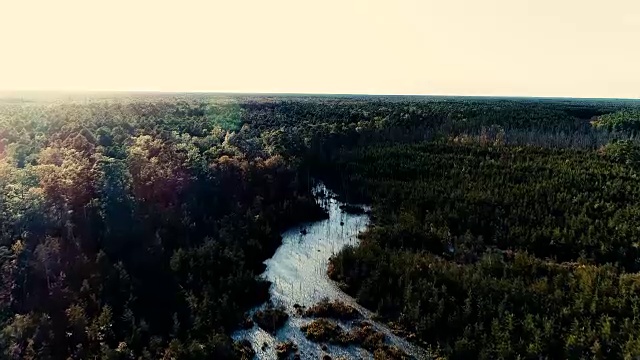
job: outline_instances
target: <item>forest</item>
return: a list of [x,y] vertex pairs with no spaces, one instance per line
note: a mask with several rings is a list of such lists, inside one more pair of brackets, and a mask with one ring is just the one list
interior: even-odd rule
[[229,336],[245,320],[247,311],[268,299],[269,284],[258,276],[280,243],[282,230],[328,216],[312,197],[312,185],[320,179],[347,201],[371,204],[371,224],[358,246],[346,248],[332,258],[327,274],[360,303],[425,347],[436,348],[444,358],[535,359],[632,358],[640,355],[640,225],[640,143],[636,137],[640,122],[640,101],[603,100],[426,97],[154,95],[77,97],[52,100],[4,99],[0,102],[0,359],[246,359],[243,345]]

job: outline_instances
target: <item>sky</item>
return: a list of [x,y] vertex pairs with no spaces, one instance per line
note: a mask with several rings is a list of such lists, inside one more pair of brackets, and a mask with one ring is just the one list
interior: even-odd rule
[[640,98],[640,0],[220,0],[194,0],[0,0],[0,90],[129,91],[177,91],[461,95],[554,96]]

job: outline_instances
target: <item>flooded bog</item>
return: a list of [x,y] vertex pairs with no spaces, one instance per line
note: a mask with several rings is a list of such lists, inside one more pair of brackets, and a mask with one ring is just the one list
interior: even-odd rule
[[[372,359],[374,354],[354,346],[344,347],[323,343],[315,343],[306,339],[300,327],[314,320],[297,315],[294,306],[311,306],[324,299],[339,300],[355,308],[379,331],[385,334],[390,345],[395,345],[416,358],[421,359],[427,356],[421,349],[394,335],[388,328],[371,320],[372,314],[357,304],[354,299],[342,292],[334,282],[326,275],[329,258],[347,245],[358,245],[358,233],[366,229],[369,223],[369,217],[366,212],[361,214],[346,213],[341,208],[342,204],[321,184],[314,189],[317,201],[328,211],[329,219],[311,223],[305,223],[284,232],[282,244],[276,251],[273,257],[265,262],[266,269],[262,276],[272,283],[270,290],[272,302],[276,305],[283,305],[290,318],[275,334],[271,334],[254,325],[251,329],[238,331],[232,335],[235,340],[247,339],[251,342],[258,359],[277,359],[275,348],[277,343],[289,340],[297,344],[301,359],[317,359],[326,354],[335,359],[340,356],[350,359]],[[347,323],[337,322],[346,329],[350,327]]]

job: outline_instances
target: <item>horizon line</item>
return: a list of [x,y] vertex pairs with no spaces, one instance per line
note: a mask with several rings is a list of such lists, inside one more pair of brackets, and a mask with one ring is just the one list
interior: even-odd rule
[[342,97],[347,96],[390,97],[451,97],[474,98],[499,98],[540,99],[573,99],[596,100],[627,100],[640,101],[640,97],[614,97],[574,96],[525,95],[485,94],[474,95],[468,94],[429,94],[407,93],[339,93],[319,92],[315,93],[309,92],[285,92],[281,91],[267,92],[258,91],[254,92],[236,91],[225,91],[191,90],[187,91],[173,90],[83,90],[48,89],[50,90],[0,90],[0,97],[6,97],[6,95],[19,94],[72,94],[76,95],[85,94],[183,94],[238,95],[247,95],[270,96],[276,95],[301,96],[331,96]]

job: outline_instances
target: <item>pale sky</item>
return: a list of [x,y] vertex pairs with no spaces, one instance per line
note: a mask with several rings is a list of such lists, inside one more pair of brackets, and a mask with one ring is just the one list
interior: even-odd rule
[[272,92],[398,94],[500,95],[601,97],[640,97],[640,0],[229,0],[175,0],[0,0],[0,90],[115,90]]

